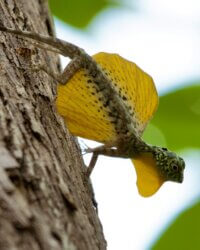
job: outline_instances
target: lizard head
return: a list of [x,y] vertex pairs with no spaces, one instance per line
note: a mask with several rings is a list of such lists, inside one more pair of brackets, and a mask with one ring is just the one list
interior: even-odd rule
[[185,167],[185,163],[183,159],[175,154],[174,152],[168,151],[168,149],[154,146],[153,155],[156,161],[156,165],[158,168],[161,174],[164,178],[167,182],[167,180],[176,182],[181,183],[183,182],[183,174]]
[[169,151],[165,148],[154,146],[145,147],[143,152],[141,151],[135,158],[131,159],[135,167],[136,172],[137,176],[137,185],[139,193],[144,197],[148,197],[156,193],[163,183],[167,181],[172,181],[182,183],[183,179],[183,174],[185,166],[184,160],[178,156],[174,153]]

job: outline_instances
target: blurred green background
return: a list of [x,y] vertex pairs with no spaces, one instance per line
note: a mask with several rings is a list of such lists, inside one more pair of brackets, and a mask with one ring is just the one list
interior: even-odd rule
[[[197,80],[195,76],[185,80],[181,78],[184,84],[179,84],[178,87],[172,89],[164,92],[160,97],[160,102],[158,110],[144,134],[144,139],[152,144],[166,146],[175,151],[183,155],[187,150],[192,151],[199,152],[200,148],[200,79]],[[97,0],[61,0],[59,1],[49,0],[50,5],[52,12],[55,17],[68,24],[68,28],[76,30],[79,29],[83,32],[88,32],[90,25],[92,25],[94,20],[105,10],[108,16],[109,12],[112,8],[123,9],[121,10],[129,9],[129,15],[131,11],[133,16],[138,14],[138,8],[134,7],[129,8],[129,4],[133,1]],[[162,232],[152,244],[147,248],[156,249],[177,249],[200,249],[200,241],[199,237],[200,233],[199,227],[200,223],[200,203],[198,198],[191,204],[187,204],[185,211],[180,211]],[[196,25],[191,23],[190,22],[190,15],[187,20],[191,24],[191,29]],[[135,0],[133,6],[137,6],[139,1]],[[189,9],[185,9],[186,14],[192,10]],[[148,4],[154,0],[145,2],[144,4]],[[170,9],[174,12],[173,5]],[[139,14],[141,14],[141,10],[140,8]],[[145,12],[141,15],[145,16]],[[177,15],[175,11],[173,15]],[[130,31],[134,34],[134,30]],[[176,86],[176,82],[174,82],[174,86]],[[200,56],[197,51],[197,56]],[[159,136],[161,132],[162,136]],[[198,21],[200,21],[200,16]]]

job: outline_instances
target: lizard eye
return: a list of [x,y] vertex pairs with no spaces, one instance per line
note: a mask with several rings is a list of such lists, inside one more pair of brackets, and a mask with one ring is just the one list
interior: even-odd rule
[[178,167],[174,162],[173,164],[172,162],[171,167],[174,172],[177,172],[178,171]]

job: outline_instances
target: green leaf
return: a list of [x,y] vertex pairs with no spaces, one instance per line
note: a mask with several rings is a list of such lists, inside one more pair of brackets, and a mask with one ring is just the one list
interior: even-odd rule
[[160,238],[154,245],[151,249],[156,250],[187,250],[192,249],[190,250],[200,249],[200,237],[199,239],[200,233],[200,202],[197,203],[197,204],[183,212],[170,226]]
[[184,87],[160,97],[159,107],[154,117],[151,122],[150,126],[148,126],[144,134],[144,140],[152,144],[163,146],[168,146],[172,150],[180,150],[188,148],[200,148],[200,85],[194,84],[195,85]]
[[54,15],[63,21],[72,25],[79,28],[83,28],[87,26],[90,21],[94,18],[97,13],[104,9],[108,7],[112,7],[117,6],[120,4],[116,1],[108,0],[56,0],[58,1],[53,0],[49,0],[50,7],[52,11],[53,15]]

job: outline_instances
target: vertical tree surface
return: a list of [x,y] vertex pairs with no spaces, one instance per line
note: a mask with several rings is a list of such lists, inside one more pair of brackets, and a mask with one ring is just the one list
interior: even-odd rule
[[[56,83],[43,72],[37,73],[29,70],[31,62],[38,64],[45,64],[55,72],[60,70],[58,55],[39,49],[26,39],[9,34],[0,32],[0,249],[26,249],[65,249],[72,250],[76,249],[85,250],[106,249],[106,244],[99,219],[91,201],[91,192],[84,175],[85,170],[78,145],[66,129],[62,119],[55,111]],[[0,24],[10,28],[31,31],[50,36],[54,35],[52,21],[48,11],[47,0],[0,0]]]

